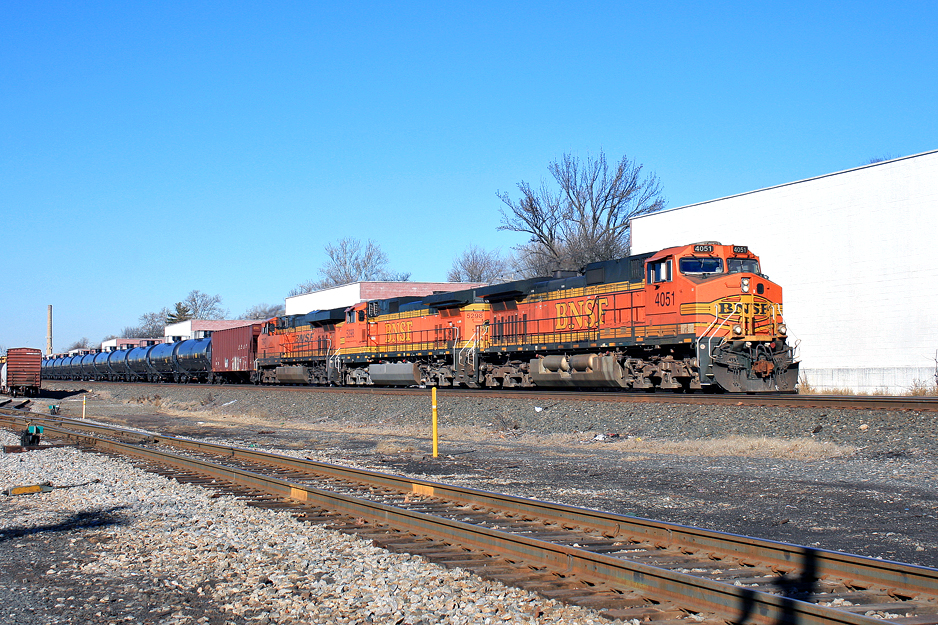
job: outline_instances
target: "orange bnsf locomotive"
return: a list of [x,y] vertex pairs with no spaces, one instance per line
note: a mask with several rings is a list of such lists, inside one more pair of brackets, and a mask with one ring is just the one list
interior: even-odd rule
[[747,247],[706,242],[586,266],[584,273],[562,277],[529,279],[457,292],[365,302],[350,307],[276,318],[266,322],[258,339],[254,383],[411,386],[460,386],[476,388],[553,387],[691,391],[704,390],[756,393],[795,391],[799,367],[782,317],[782,289],[761,273],[759,260]]

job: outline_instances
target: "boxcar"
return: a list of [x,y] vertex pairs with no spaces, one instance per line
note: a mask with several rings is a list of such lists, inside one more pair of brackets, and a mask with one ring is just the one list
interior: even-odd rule
[[41,350],[33,348],[9,348],[5,360],[0,368],[0,389],[4,393],[15,395],[38,395],[41,385],[41,373],[42,355]]

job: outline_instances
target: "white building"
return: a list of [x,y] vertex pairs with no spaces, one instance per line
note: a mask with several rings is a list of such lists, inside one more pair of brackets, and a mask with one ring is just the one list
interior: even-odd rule
[[484,286],[484,283],[461,283],[362,281],[330,288],[310,293],[286,298],[285,303],[285,315],[305,314],[317,310],[327,310],[351,306],[360,302],[406,296],[425,296],[442,292],[450,292]]
[[763,272],[783,287],[785,319],[792,337],[800,340],[801,378],[815,388],[902,394],[917,385],[935,385],[938,351],[938,157],[938,150],[652,214],[631,220],[633,255],[675,245],[707,240],[746,245],[761,258]]
[[115,338],[102,342],[100,347],[101,351],[109,351],[131,349],[136,347],[152,345],[163,342],[163,338]]
[[182,340],[205,338],[211,336],[212,332],[219,330],[250,325],[257,322],[257,320],[205,320],[194,319],[186,321],[166,325],[164,329],[164,342],[172,342]]

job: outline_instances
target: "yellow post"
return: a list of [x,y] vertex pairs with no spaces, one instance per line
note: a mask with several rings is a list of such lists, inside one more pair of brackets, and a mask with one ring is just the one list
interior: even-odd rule
[[82,414],[82,419],[85,419],[85,412],[86,400],[86,396],[83,395]]
[[438,457],[438,421],[437,398],[437,389],[434,385],[432,388],[432,428],[433,450],[433,458]]

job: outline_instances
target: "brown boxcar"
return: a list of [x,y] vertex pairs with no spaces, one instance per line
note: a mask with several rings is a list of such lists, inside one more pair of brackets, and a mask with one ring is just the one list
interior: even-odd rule
[[38,395],[41,384],[41,369],[42,355],[41,350],[33,348],[9,348],[7,352],[5,361],[0,368],[0,386],[4,393],[15,395]]
[[212,335],[212,382],[219,383],[243,383],[250,382],[257,352],[258,337],[263,326],[262,321],[250,325],[214,331]]

